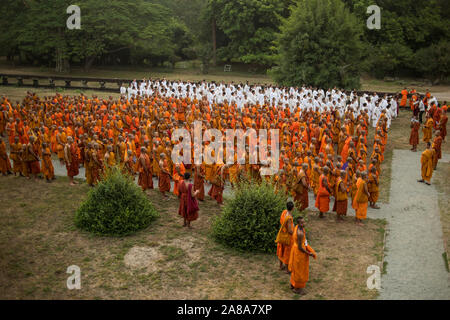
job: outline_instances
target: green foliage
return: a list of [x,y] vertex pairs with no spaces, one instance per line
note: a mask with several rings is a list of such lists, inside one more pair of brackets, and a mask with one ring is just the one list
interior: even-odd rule
[[272,74],[278,83],[288,86],[310,85],[324,88],[339,87],[350,89],[359,88],[360,64],[362,45],[360,39],[362,32],[362,24],[349,11],[340,0],[300,0],[292,10],[291,16],[284,21],[278,41],[279,47],[278,68],[273,69]]
[[426,76],[434,81],[442,80],[450,76],[450,42],[444,40],[436,44],[434,44],[426,48],[423,48],[417,51],[415,58],[417,65],[417,69],[421,72]]
[[[381,30],[371,30],[364,28],[363,38],[365,50],[365,69],[374,76],[381,77],[388,75],[400,75],[406,71],[411,71],[416,75],[425,75],[432,79],[436,78],[429,72],[437,68],[427,66],[428,62],[435,66],[443,57],[442,52],[438,54],[438,60],[434,60],[436,52],[436,46],[450,38],[450,7],[447,0],[343,0],[358,19],[365,22],[369,16],[366,11],[369,5],[378,5],[381,10]],[[417,63],[416,58],[424,58],[425,48],[431,54],[427,63]],[[438,72],[438,77],[441,77],[441,72]],[[447,50],[447,58],[450,53]]]
[[130,177],[123,175],[118,167],[112,167],[105,175],[95,188],[90,191],[86,200],[76,212],[75,221],[76,226],[83,230],[101,235],[120,236],[127,235],[149,226],[152,221],[158,217],[158,214],[142,190],[134,182]]
[[237,0],[233,1],[225,0],[210,0],[209,7],[210,19],[216,21],[217,29],[223,34],[224,38],[218,46],[218,55],[223,60],[241,62],[248,64],[267,66],[273,65],[275,61],[276,51],[274,44],[282,18],[288,16],[289,12],[288,8],[292,1],[290,0]]
[[273,252],[276,247],[274,242],[279,228],[279,221],[280,215],[286,207],[287,197],[282,193],[275,193],[274,188],[271,184],[266,182],[258,183],[251,181],[243,181],[238,185],[231,198],[227,200],[220,215],[215,218],[212,228],[214,237],[218,242],[237,249],[247,251]]

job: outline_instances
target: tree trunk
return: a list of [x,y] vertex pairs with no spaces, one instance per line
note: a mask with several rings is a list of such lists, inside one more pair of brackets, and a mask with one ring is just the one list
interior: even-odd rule
[[216,52],[216,45],[217,47],[216,40],[216,22],[215,18],[213,18],[212,23],[212,33],[213,51],[213,65],[215,68],[217,63]]

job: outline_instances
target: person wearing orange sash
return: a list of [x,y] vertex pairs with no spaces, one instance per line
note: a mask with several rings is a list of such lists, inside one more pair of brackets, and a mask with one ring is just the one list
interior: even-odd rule
[[6,149],[6,145],[2,137],[0,137],[0,173],[1,173],[5,176],[11,174],[12,174],[11,169],[11,165],[10,160],[7,153]]
[[379,209],[380,207],[376,205],[379,195],[379,183],[377,171],[376,167],[372,166],[370,171],[369,172],[367,185],[368,183],[369,199],[370,207],[374,209]]
[[442,107],[442,114],[440,120],[439,129],[442,139],[442,141],[445,141],[445,138],[447,134],[447,130],[446,125],[447,127],[448,118],[446,114],[446,101],[444,107]]
[[170,178],[171,178],[167,159],[166,158],[166,154],[161,152],[160,156],[159,167],[160,169],[158,186],[160,191],[164,197],[168,200],[168,196],[164,193],[166,192],[170,192],[171,185],[170,184]]
[[418,180],[418,182],[423,182],[428,185],[430,185],[431,177],[432,179],[433,169],[433,161],[434,151],[431,147],[431,143],[429,142],[428,141],[426,150],[422,153],[421,158],[421,173],[422,179]]
[[182,178],[179,182],[178,187],[178,191],[180,202],[179,207],[178,214],[183,217],[184,222],[183,226],[192,229],[191,222],[197,220],[199,208],[195,197],[199,194],[199,190],[195,191],[192,184],[188,182],[190,178],[190,173],[186,172]]
[[197,194],[197,199],[201,201],[204,201],[205,193],[204,186],[205,172],[203,164],[199,164],[201,165],[195,165],[194,170],[194,189],[195,191],[199,191]]
[[291,271],[290,284],[291,289],[296,293],[302,295],[306,294],[305,290],[306,284],[309,279],[309,257],[311,256],[316,260],[317,254],[308,243],[306,238],[305,221],[303,217],[297,217],[297,226],[294,228],[291,253],[288,268],[289,271]]
[[411,130],[409,142],[411,146],[412,145],[411,151],[416,152],[417,150],[417,146],[419,143],[419,133],[420,123],[415,115],[411,120],[411,126],[410,124]]
[[14,139],[14,143],[10,145],[10,158],[13,162],[13,166],[12,170],[15,176],[16,176],[18,172],[20,176],[24,176],[22,174],[22,162],[20,156],[22,148],[22,144],[19,142],[19,138],[17,135]]
[[67,143],[64,148],[64,158],[67,170],[67,174],[69,178],[70,182],[70,185],[75,186],[73,185],[79,184],[78,183],[74,181],[74,177],[78,175],[79,173],[79,167],[78,148],[76,144],[71,136],[67,137]]
[[345,180],[346,175],[347,175],[346,171],[342,170],[339,171],[339,176],[335,185],[335,189],[336,189],[335,193],[336,195],[335,202],[336,206],[335,208],[337,215],[337,221],[339,222],[344,220],[343,217],[347,215],[348,199],[347,186]]
[[213,174],[211,178],[211,188],[208,193],[209,196],[216,200],[219,205],[223,205],[223,199],[224,181],[224,177],[223,173],[225,168],[225,165],[221,164],[214,164]]
[[320,218],[324,218],[324,213],[328,212],[329,210],[330,196],[332,193],[330,188],[329,185],[327,177],[330,171],[330,170],[326,165],[323,169],[323,172],[319,179],[319,184],[318,191],[315,204],[316,208],[319,209],[319,216]]
[[406,107],[407,101],[408,92],[406,88],[404,88],[401,92],[402,96],[400,104],[400,107]]
[[437,164],[440,158],[441,160],[442,156],[442,152],[441,148],[442,142],[442,137],[439,131],[436,131],[435,135],[435,139],[433,141],[432,145],[432,149],[434,149],[433,164],[433,169],[436,170]]
[[432,140],[433,121],[433,120],[429,114],[427,114],[426,119],[427,119],[425,125],[424,125],[422,130],[423,132],[423,141],[426,143],[430,142],[431,138]]
[[286,206],[286,210],[283,211],[280,218],[280,223],[281,227],[280,228],[279,233],[287,234],[289,235],[290,243],[288,244],[284,244],[280,242],[277,243],[277,251],[276,253],[279,260],[279,266],[280,270],[284,270],[288,273],[287,267],[288,268],[291,251],[292,245],[292,235],[294,231],[294,227],[293,218],[292,212],[294,208],[294,203],[291,201],[289,201]]
[[138,173],[139,171],[138,183],[141,187],[144,192],[148,189],[153,189],[153,179],[152,175],[150,158],[145,147],[141,147],[140,150],[140,155],[137,161],[137,165],[136,167]]
[[356,211],[355,218],[355,223],[359,225],[359,226],[363,226],[362,220],[365,220],[367,217],[367,212],[369,196],[370,196],[366,180],[367,180],[367,172],[362,172],[356,183],[356,192],[355,196],[353,200],[353,207]]
[[52,181],[51,180],[55,179],[54,173],[54,169],[51,158],[51,153],[50,148],[49,148],[47,143],[43,143],[42,148],[43,148],[42,153],[42,159],[41,170],[43,174],[44,177],[48,183]]

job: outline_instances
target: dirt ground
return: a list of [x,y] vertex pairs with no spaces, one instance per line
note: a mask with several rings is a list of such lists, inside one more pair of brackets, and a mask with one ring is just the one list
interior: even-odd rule
[[[154,224],[132,236],[121,238],[94,236],[76,229],[74,225],[74,215],[77,208],[86,197],[89,188],[84,184],[69,188],[67,178],[59,178],[51,184],[41,180],[36,182],[10,176],[0,178],[0,226],[0,299],[300,299],[289,290],[289,276],[279,271],[276,254],[241,253],[217,244],[210,236],[211,217],[220,213],[214,202],[208,200],[200,204],[201,211],[199,220],[195,222],[193,231],[181,227],[182,221],[177,214],[178,200],[164,202],[157,191],[148,192],[150,199],[158,210],[161,216]],[[377,295],[376,290],[368,290],[366,286],[366,267],[381,262],[384,230],[384,220],[368,220],[365,227],[356,227],[351,217],[337,226],[333,216],[321,221],[310,213],[308,220],[310,230],[308,240],[318,253],[318,259],[310,262],[310,280],[307,285],[308,293],[304,299],[374,299]],[[66,269],[74,264],[81,268],[81,290],[68,290],[66,286]]]

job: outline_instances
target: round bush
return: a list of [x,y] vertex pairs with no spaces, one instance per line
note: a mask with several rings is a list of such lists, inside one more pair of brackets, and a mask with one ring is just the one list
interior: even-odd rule
[[286,207],[287,198],[283,192],[275,193],[273,186],[266,182],[259,183],[252,181],[247,181],[239,184],[233,193],[231,199],[227,200],[220,215],[216,217],[213,223],[213,235],[217,241],[231,247],[246,251],[273,252],[276,248],[275,240],[279,229],[279,221],[281,213]]
[[116,167],[108,170],[103,178],[94,189],[89,192],[87,198],[78,209],[75,216],[75,225],[81,229],[100,235],[121,236],[130,234],[136,231],[147,227],[159,215],[141,188],[135,184],[131,177],[125,175]]

